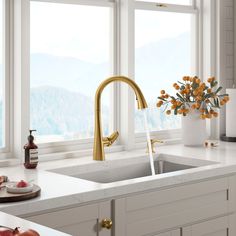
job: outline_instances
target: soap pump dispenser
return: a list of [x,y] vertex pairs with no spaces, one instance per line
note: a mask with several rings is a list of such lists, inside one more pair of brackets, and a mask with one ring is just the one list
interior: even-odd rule
[[28,137],[28,143],[24,145],[25,154],[25,158],[24,165],[26,169],[33,169],[37,167],[38,161],[38,147],[34,142],[34,136],[32,134],[33,131],[37,131],[35,130],[29,130],[30,134]]

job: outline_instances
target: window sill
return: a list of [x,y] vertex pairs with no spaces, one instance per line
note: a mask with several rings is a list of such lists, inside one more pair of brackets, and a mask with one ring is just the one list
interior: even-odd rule
[[[92,147],[91,149],[85,149],[72,151],[60,152],[56,152],[48,154],[39,155],[39,162],[46,161],[58,160],[63,159],[75,158],[79,158],[87,156],[92,156],[93,152],[93,151]],[[124,151],[124,146],[120,145],[114,145],[114,146],[107,148],[105,148],[105,152],[107,153],[111,153]]]

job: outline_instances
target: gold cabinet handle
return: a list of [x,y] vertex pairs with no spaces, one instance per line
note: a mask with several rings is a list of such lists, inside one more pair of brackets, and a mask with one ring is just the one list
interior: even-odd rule
[[111,219],[103,219],[101,223],[101,227],[104,228],[108,229],[108,230],[112,228],[113,223]]

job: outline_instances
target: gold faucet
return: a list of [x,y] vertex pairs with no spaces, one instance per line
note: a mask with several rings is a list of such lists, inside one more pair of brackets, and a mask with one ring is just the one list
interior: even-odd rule
[[140,89],[136,83],[132,80],[127,77],[121,76],[115,76],[107,79],[100,84],[96,92],[95,99],[95,125],[94,138],[93,159],[94,160],[105,161],[104,146],[109,146],[113,144],[117,138],[118,138],[119,134],[116,130],[111,136],[103,138],[102,132],[101,119],[101,95],[105,87],[112,82],[123,82],[127,84],[133,89],[135,93],[138,106],[138,109],[143,109],[147,108],[147,104],[145,99]]
[[[154,146],[155,143],[165,143],[161,140],[155,139],[150,139],[151,145],[152,154],[153,153],[155,153]],[[149,149],[148,144],[147,142],[147,151],[145,152],[149,153]]]

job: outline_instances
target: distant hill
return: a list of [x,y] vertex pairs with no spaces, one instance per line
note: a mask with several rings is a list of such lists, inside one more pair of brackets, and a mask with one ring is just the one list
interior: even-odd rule
[[[52,134],[57,135],[64,134],[69,137],[75,133],[80,138],[89,137],[93,135],[94,119],[94,103],[92,99],[88,97],[78,93],[69,91],[58,87],[45,86],[43,87],[33,88],[31,91],[31,127],[37,129],[37,133],[40,135],[48,135]],[[103,106],[104,133],[108,131],[108,127],[106,125],[108,118],[108,108]]]
[[[49,135],[53,134],[57,135],[64,134],[69,137],[73,136],[75,131],[77,139],[93,135],[94,121],[94,94],[100,82],[109,76],[106,72],[108,67],[108,63],[96,64],[79,60],[75,58],[61,57],[45,54],[33,54],[31,57],[31,87],[31,127],[37,129],[39,135]],[[190,62],[188,53],[191,53],[185,48],[190,48],[188,40],[189,34],[183,34],[174,39],[166,39],[148,44],[136,50],[136,79],[142,90],[145,95],[154,105],[160,89],[168,89],[173,81],[180,79],[184,74],[189,74]],[[159,110],[152,108],[147,111],[150,129],[156,129],[177,128],[180,120],[175,117],[168,117]],[[104,133],[108,134],[109,107],[104,103],[110,101],[107,96],[103,105]],[[144,131],[143,118],[143,114],[136,111],[136,126],[138,131]],[[0,80],[1,82],[2,68],[0,64]],[[1,115],[2,102],[0,102],[0,113]],[[0,124],[0,134],[2,133],[2,127]],[[2,117],[0,117],[0,121],[2,125]],[[2,140],[0,135],[0,145]]]

